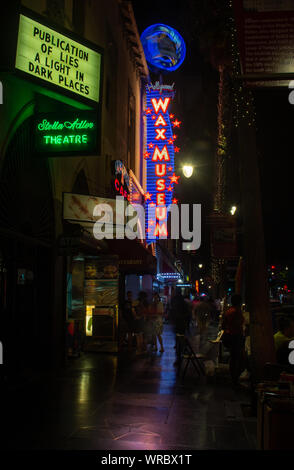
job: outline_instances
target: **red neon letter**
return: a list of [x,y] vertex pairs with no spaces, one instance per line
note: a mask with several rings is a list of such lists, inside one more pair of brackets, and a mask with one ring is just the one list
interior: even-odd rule
[[165,140],[166,138],[165,134],[166,130],[167,129],[162,128],[164,129],[155,129],[157,134],[155,138],[157,140]]
[[167,229],[165,223],[164,223],[160,226],[157,222],[154,232],[154,234],[152,235],[157,236],[167,236]]
[[163,103],[162,99],[161,97],[158,101],[154,98],[151,99],[151,100],[155,113],[157,114],[160,109],[161,108],[165,114],[166,110],[167,111],[168,106],[170,102],[170,98],[165,98]]
[[163,179],[158,179],[156,182],[156,190],[158,191],[162,191],[166,189],[165,182],[165,180]]
[[156,204],[157,206],[161,205],[165,205],[165,193],[157,193],[156,198]]
[[165,207],[156,207],[155,214],[157,219],[160,220],[165,220],[166,218],[167,212],[167,208]]
[[154,125],[155,126],[164,125],[162,126],[167,126],[166,122],[162,115],[159,115],[159,116],[156,121]]
[[170,161],[170,159],[168,151],[166,145],[165,145],[162,150],[162,151],[159,150],[157,146],[156,146],[153,154],[152,161],[156,161],[159,159],[161,162],[164,158],[165,161]]
[[155,167],[155,172],[156,176],[165,176],[166,174],[166,164],[156,164]]

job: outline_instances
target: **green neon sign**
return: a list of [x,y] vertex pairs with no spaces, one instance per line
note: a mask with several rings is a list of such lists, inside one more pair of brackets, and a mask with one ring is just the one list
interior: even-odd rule
[[94,50],[32,19],[21,14],[20,17],[15,68],[39,79],[50,83],[80,96],[94,101],[99,102],[100,88],[101,64],[101,54]]
[[96,152],[97,136],[97,124],[93,113],[88,112],[84,113],[79,113],[79,116],[69,117],[57,117],[56,113],[52,114],[42,115],[37,118],[35,122],[35,148],[37,153],[54,154],[60,155],[61,154],[92,154]]

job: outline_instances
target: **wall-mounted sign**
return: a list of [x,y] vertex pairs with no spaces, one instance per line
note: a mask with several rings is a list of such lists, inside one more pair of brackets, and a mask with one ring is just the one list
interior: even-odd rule
[[211,234],[211,252],[213,257],[225,259],[237,257],[238,253],[237,239],[236,220],[231,216],[214,215],[207,218],[207,223],[212,226],[210,232]]
[[169,26],[162,24],[154,24],[146,29],[141,36],[141,40],[148,64],[155,70],[171,72],[179,68],[184,60],[186,53],[186,48],[184,40],[176,30]]
[[167,209],[171,203],[177,204],[177,200],[173,198],[174,184],[178,184],[179,176],[175,176],[175,169],[174,162],[175,154],[180,150],[175,143],[177,136],[175,132],[180,126],[181,122],[176,119],[174,115],[169,113],[169,105],[174,96],[174,86],[160,85],[158,81],[155,85],[147,84],[146,93],[146,108],[144,112],[146,119],[146,148],[144,149],[143,156],[146,161],[147,173],[147,190],[145,194],[146,208],[147,215],[146,220],[146,240],[153,241],[160,237],[167,237]]
[[118,160],[114,160],[116,161],[112,161],[112,169],[113,179],[114,193],[117,195],[123,196],[125,199],[129,199],[130,185],[128,172],[122,161]]
[[35,144],[35,149],[37,153],[46,154],[55,154],[59,155],[65,153],[71,155],[74,153],[82,154],[89,153],[94,153],[97,148],[97,122],[95,117],[95,113],[87,112],[76,111],[66,115],[55,113],[49,113],[40,115],[36,118],[34,126]]
[[[256,80],[251,80],[246,83],[247,86],[256,87],[289,86],[289,80],[283,80],[277,74],[294,74],[293,44],[294,40],[294,11],[293,0],[236,0],[233,2],[235,10],[241,65],[243,74],[248,76],[253,75]],[[265,80],[266,76],[272,76],[273,80]]]
[[50,83],[84,98],[99,102],[100,88],[101,64],[101,54],[95,50],[73,40],[69,37],[58,32],[22,14],[20,15],[15,68],[39,79]]

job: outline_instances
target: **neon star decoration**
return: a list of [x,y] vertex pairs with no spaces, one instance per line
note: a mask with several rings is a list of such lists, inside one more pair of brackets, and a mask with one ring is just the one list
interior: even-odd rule
[[171,179],[170,183],[174,183],[178,184],[178,180],[180,177],[181,176],[176,176],[173,172],[173,175],[168,177]]
[[173,120],[173,125],[174,127],[178,127],[179,128],[181,123],[182,122],[177,120],[177,118],[174,122]]
[[146,87],[146,101],[145,105],[146,109],[144,113],[146,128],[146,145],[143,156],[146,161],[146,168],[147,180],[145,197],[146,235],[147,242],[152,242],[159,238],[168,236],[167,224],[168,208],[171,204],[175,204],[179,201],[173,196],[174,185],[178,183],[179,176],[175,175],[175,153],[179,152],[180,148],[174,146],[174,141],[177,137],[174,133],[174,128],[180,126],[181,122],[175,118],[174,114],[169,114],[169,110],[175,93],[173,85],[163,85],[158,82],[154,84],[148,84]]
[[145,192],[145,200],[151,200],[152,193],[151,195],[148,191],[146,194]]

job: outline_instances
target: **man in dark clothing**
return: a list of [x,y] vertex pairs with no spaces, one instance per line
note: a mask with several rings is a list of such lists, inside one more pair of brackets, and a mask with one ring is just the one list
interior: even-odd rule
[[175,334],[184,334],[189,324],[190,318],[189,309],[187,304],[182,294],[180,289],[177,289],[175,296],[171,299],[171,319],[175,326]]
[[240,295],[234,294],[231,298],[231,306],[224,314],[222,328],[224,331],[222,338],[223,345],[228,348],[230,352],[230,371],[233,383],[234,386],[238,385],[239,378],[244,369],[245,361],[244,339],[243,328],[244,319],[241,308],[242,299]]
[[[177,289],[175,295],[171,301],[171,319],[174,324],[175,328],[175,335],[184,335],[189,325],[190,320],[190,316],[189,307],[187,303],[181,293],[181,289]],[[179,363],[181,356],[183,344],[184,344],[182,336],[176,336],[176,349],[177,359],[175,365]]]
[[132,343],[134,328],[134,324],[135,320],[133,310],[134,309],[133,305],[132,292],[128,290],[127,294],[127,298],[125,301],[123,309],[123,317],[125,322],[127,326],[128,344],[128,350],[130,351],[132,348]]

